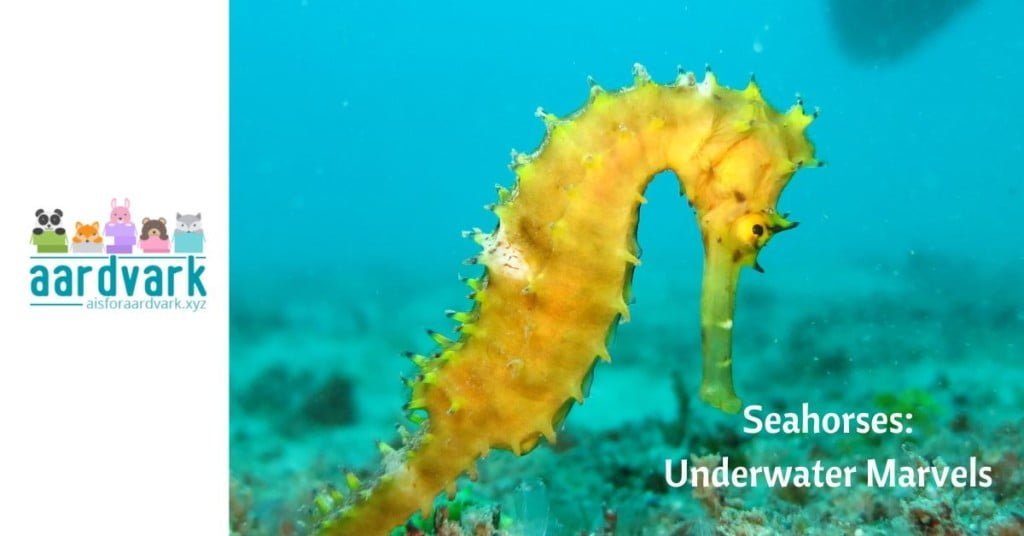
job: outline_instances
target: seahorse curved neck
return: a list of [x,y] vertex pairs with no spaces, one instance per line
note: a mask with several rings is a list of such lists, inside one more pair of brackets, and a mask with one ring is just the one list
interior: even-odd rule
[[[682,193],[694,208],[704,244],[705,258],[701,305],[704,374],[700,394],[706,402],[731,413],[741,406],[733,390],[731,368],[732,312],[740,267],[756,265],[756,255],[773,234],[794,226],[774,211],[779,195],[795,169],[815,162],[803,131],[811,120],[798,105],[786,114],[779,114],[767,106],[753,82],[744,92],[720,88],[710,74],[701,84],[689,83],[666,86],[649,83],[641,72],[637,87],[618,93],[593,92],[589,103],[578,115],[562,120],[540,113],[549,128],[548,138],[534,157],[524,159],[515,167],[519,185],[511,199],[496,209],[500,222],[493,255],[485,249],[489,278],[501,277],[519,281],[525,292],[542,292],[549,302],[565,301],[559,316],[602,313],[601,322],[617,314],[628,318],[627,299],[619,289],[628,289],[634,265],[638,264],[635,241],[639,207],[648,184],[658,172],[671,169],[679,180]],[[514,261],[501,260],[512,254]]]
[[534,155],[515,155],[516,188],[499,191],[500,202],[492,208],[499,221],[494,233],[472,232],[483,250],[474,261],[486,267],[484,278],[469,281],[475,306],[470,312],[449,315],[461,323],[458,341],[433,334],[441,348],[433,357],[411,356],[423,370],[412,384],[409,408],[417,421],[428,415],[420,431],[399,451],[385,447],[385,470],[365,500],[357,500],[325,524],[327,534],[383,534],[417,509],[428,511],[434,496],[493,448],[506,448],[518,454],[531,450],[542,436],[554,443],[556,428],[573,402],[583,402],[583,384],[596,358],[610,359],[606,344],[611,326],[628,317],[629,285],[638,260],[635,240],[639,210],[646,187],[657,172],[672,169],[697,217],[705,252],[701,307],[703,376],[699,395],[708,403],[727,412],[737,412],[741,404],[733,390],[731,344],[733,306],[741,267],[756,266],[756,256],[772,235],[795,225],[776,213],[775,206],[783,187],[799,166],[817,164],[803,131],[812,119],[798,105],[783,114],[767,106],[753,82],[743,92],[720,87],[710,73],[699,85],[689,73],[670,86],[656,84],[638,67],[635,86],[612,94],[594,87],[586,107],[564,120],[539,111],[549,132]]

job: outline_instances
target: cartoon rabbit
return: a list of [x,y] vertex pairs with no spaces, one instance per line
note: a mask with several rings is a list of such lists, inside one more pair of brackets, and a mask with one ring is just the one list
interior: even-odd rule
[[137,240],[135,224],[131,222],[130,205],[130,200],[126,197],[123,205],[118,205],[116,198],[112,198],[111,205],[110,221],[105,225],[104,235],[114,238],[111,242],[106,247],[107,254],[130,254]]

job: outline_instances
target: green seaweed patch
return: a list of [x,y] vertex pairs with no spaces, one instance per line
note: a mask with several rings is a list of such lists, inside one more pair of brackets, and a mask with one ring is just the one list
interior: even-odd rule
[[482,521],[478,518],[471,520],[467,514],[471,512],[479,512],[491,510],[491,515],[488,521],[493,528],[507,529],[513,523],[512,518],[500,511],[493,503],[475,493],[472,486],[460,487],[453,498],[448,498],[446,494],[442,494],[435,500],[432,514],[425,518],[419,511],[411,517],[405,526],[396,528],[391,531],[390,536],[409,536],[434,535],[442,533],[439,529],[448,524],[462,525],[472,521]]
[[872,403],[878,410],[890,414],[898,413],[913,415],[912,420],[903,422],[913,429],[913,434],[854,434],[838,438],[835,444],[836,452],[843,455],[860,454],[873,451],[889,441],[904,443],[918,444],[920,436],[937,432],[943,408],[929,391],[919,388],[909,388],[896,392],[880,392],[873,396]]
[[899,392],[885,392],[876,394],[873,399],[873,403],[881,410],[890,414],[894,413],[913,414],[910,424],[916,432],[933,433],[938,429],[938,422],[943,412],[943,408],[936,400],[932,394],[922,388],[909,388]]

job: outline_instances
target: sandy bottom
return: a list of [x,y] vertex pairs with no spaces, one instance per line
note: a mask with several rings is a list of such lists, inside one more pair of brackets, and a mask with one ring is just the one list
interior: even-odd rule
[[[913,435],[744,434],[742,417],[722,415],[695,397],[700,365],[697,308],[698,272],[638,271],[631,323],[619,327],[612,347],[613,363],[598,365],[587,401],[573,410],[554,445],[543,445],[523,458],[497,452],[481,463],[479,480],[460,482],[458,496],[445,508],[450,518],[437,533],[553,535],[606,534],[1024,534],[1023,476],[1020,471],[1024,411],[1024,291],[1017,272],[1007,269],[980,270],[964,260],[909,255],[899,259],[855,259],[816,273],[745,273],[735,321],[736,388],[747,404],[760,404],[773,411],[798,411],[804,401],[820,412],[913,412]],[[231,425],[232,529],[235,534],[306,534],[316,526],[316,491],[331,483],[343,488],[345,470],[371,479],[380,460],[374,440],[396,442],[395,423],[406,422],[400,408],[408,396],[399,378],[412,372],[401,351],[431,349],[423,328],[450,329],[440,312],[465,304],[465,289],[452,277],[369,271],[337,275],[325,289],[325,274],[270,280],[234,278],[231,368]],[[866,459],[896,459],[900,464],[928,467],[967,465],[971,457],[993,469],[991,488],[872,488],[858,478],[850,488],[670,488],[664,478],[665,458],[715,465],[714,454],[729,458],[732,466],[828,465],[864,467]]]

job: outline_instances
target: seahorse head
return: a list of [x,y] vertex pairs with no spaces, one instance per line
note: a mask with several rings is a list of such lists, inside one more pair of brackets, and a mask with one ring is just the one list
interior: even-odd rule
[[780,232],[796,228],[799,222],[792,222],[770,209],[762,211],[746,213],[734,220],[731,226],[731,237],[736,245],[735,251],[739,252],[734,260],[741,265],[751,266],[760,271],[756,258],[761,249],[765,247],[772,237]]
[[795,228],[798,224],[775,210],[781,193],[796,171],[804,167],[817,167],[821,165],[814,157],[814,148],[805,135],[805,130],[817,114],[806,114],[800,101],[785,113],[779,113],[765,103],[753,81],[746,90],[740,91],[711,89],[716,97],[714,128],[699,140],[699,150],[690,152],[691,158],[677,158],[677,172],[683,177],[686,193],[696,210],[705,248],[705,272],[702,290],[702,335],[704,358],[704,376],[701,388],[701,397],[712,405],[729,412],[737,412],[741,406],[733,388],[731,339],[735,299],[741,268],[748,267],[763,272],[757,260],[759,254],[777,233]]
[[741,268],[750,267],[760,272],[764,271],[758,262],[758,255],[776,234],[797,227],[796,223],[775,212],[773,198],[771,206],[752,206],[745,202],[727,201],[699,216],[705,249],[705,264],[701,305],[702,327],[702,346],[704,357],[703,377],[700,392],[702,399],[715,407],[731,413],[738,412],[742,404],[734,392],[732,373],[732,338],[734,306]]

